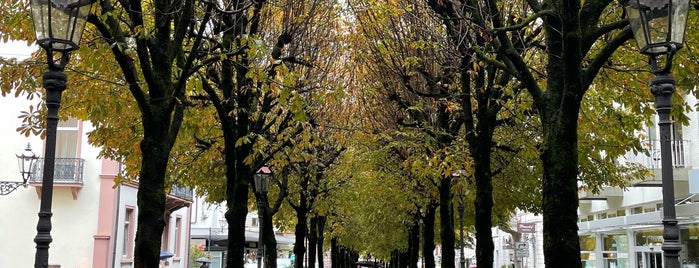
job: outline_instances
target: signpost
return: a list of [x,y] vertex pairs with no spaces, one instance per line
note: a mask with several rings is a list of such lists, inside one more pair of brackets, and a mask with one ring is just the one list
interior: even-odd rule
[[516,245],[515,250],[515,254],[517,258],[522,258],[527,257],[529,256],[529,252],[528,243],[526,242],[517,242]]
[[536,231],[536,224],[534,223],[517,223],[517,231],[520,233],[535,233]]

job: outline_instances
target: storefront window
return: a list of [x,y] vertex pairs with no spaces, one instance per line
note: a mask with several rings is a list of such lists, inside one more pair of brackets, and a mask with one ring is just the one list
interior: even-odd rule
[[651,230],[642,230],[635,233],[636,246],[662,246],[663,242],[662,229],[653,229]]
[[680,229],[680,238],[682,242],[686,247],[686,253],[683,247],[681,254],[681,258],[683,267],[699,268],[699,224],[690,224],[685,228]]
[[608,235],[605,235],[603,240],[604,246],[603,251],[617,251],[628,252],[628,242],[627,235],[623,234],[612,234]]
[[581,250],[581,260],[582,266],[580,267],[587,268],[595,268],[595,264],[596,256],[594,252],[596,244],[596,240],[595,236],[585,235],[579,237],[580,246]]
[[581,251],[594,251],[595,249],[595,244],[596,240],[594,236],[586,235],[582,235],[584,236],[580,236],[579,239]]
[[628,267],[628,239],[627,235],[623,234],[609,234],[603,236],[603,252],[602,256],[603,258],[604,268],[615,268]]
[[585,253],[581,253],[581,258],[582,268],[593,268],[597,267],[595,265],[596,256],[595,253],[591,252],[587,252]]

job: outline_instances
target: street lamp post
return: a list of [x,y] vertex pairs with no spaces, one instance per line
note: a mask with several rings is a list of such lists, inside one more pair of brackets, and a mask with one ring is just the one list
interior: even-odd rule
[[268,190],[268,178],[271,174],[271,170],[267,167],[263,167],[258,170],[254,176],[255,190],[258,194],[258,223],[259,227],[258,238],[257,266],[257,267],[261,268],[264,251],[264,238],[263,231],[264,233],[263,219],[265,214],[266,202],[266,198]]
[[[464,194],[463,191],[464,187],[462,186],[458,194],[459,198],[459,202],[457,208],[459,214],[460,240],[460,268],[465,268],[465,262],[466,264],[464,249],[464,214],[465,208],[463,198]],[[466,170],[457,170],[451,174],[456,179],[460,179],[463,175],[465,183],[468,175]]]
[[[46,91],[47,124],[44,157],[44,161],[39,218],[37,226],[37,235],[34,240],[36,244],[35,268],[48,267],[49,255],[49,246],[52,241],[51,232],[51,213],[56,142],[56,133],[58,121],[58,111],[60,107],[62,91],[66,89],[67,77],[63,71],[69,59],[70,52],[77,49],[92,5],[92,0],[30,0],[30,5],[37,41],[40,47],[46,51],[47,55],[48,71],[43,74],[43,86]],[[55,57],[57,52],[60,56],[57,62]]]
[[460,200],[457,209],[459,214],[460,220],[460,268],[465,268],[464,244],[464,215],[465,207],[463,203],[463,200]]
[[[679,255],[681,248],[679,241],[679,228],[677,224],[674,195],[674,185],[671,146],[671,127],[670,114],[672,103],[671,99],[675,89],[675,81],[671,73],[672,59],[677,50],[683,46],[683,42],[690,0],[620,0],[628,15],[630,24],[641,53],[649,56],[650,67],[655,76],[650,83],[651,91],[655,98],[656,109],[659,120],[658,124],[659,128],[661,152],[661,167],[663,194],[663,236],[664,242],[662,247],[664,258],[664,267],[675,268],[680,268]],[[664,66],[660,66],[658,61],[664,56],[665,60]]]

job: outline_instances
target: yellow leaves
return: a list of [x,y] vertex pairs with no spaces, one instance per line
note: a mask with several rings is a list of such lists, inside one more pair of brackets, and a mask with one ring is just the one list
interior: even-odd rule
[[150,39],[152,36],[152,31],[146,27],[145,27],[142,25],[136,25],[133,30],[134,32],[134,37],[137,39]]
[[402,66],[403,68],[409,70],[414,68],[415,67],[419,66],[421,62],[421,58],[419,57],[408,57],[403,61]]

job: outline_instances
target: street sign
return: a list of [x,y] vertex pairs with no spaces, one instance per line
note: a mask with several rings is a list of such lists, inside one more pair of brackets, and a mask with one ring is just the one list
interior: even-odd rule
[[520,258],[523,257],[527,257],[529,256],[529,252],[528,243],[526,242],[517,242],[516,244],[515,251],[516,257]]
[[536,224],[534,223],[518,223],[517,226],[518,232],[521,233],[536,233]]

